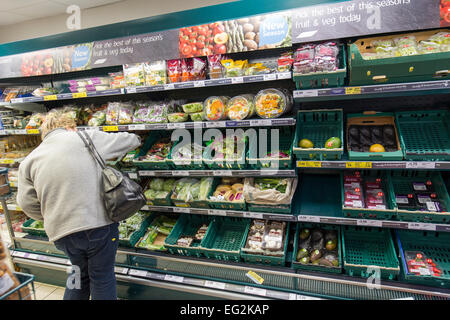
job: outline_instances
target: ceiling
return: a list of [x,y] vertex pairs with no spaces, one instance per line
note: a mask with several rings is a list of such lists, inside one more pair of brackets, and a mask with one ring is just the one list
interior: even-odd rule
[[78,5],[81,9],[85,9],[104,5],[122,1],[123,0],[0,0],[0,26],[15,24],[26,21],[63,14],[67,14],[66,10],[69,5]]

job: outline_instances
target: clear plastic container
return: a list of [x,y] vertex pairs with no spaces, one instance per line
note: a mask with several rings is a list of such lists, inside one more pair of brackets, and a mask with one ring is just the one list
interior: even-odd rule
[[226,97],[223,97],[214,96],[207,98],[204,102],[203,107],[204,105],[205,118],[210,121],[224,120],[226,117],[226,106],[229,99]]
[[265,89],[258,92],[254,100],[255,110],[259,117],[268,119],[272,118],[276,118],[290,111],[292,107],[293,103],[293,99],[291,94],[287,90],[283,89],[272,89]]
[[168,114],[168,118],[169,122],[186,122],[188,119],[188,114],[184,113],[170,113],[172,114]]
[[252,117],[255,112],[255,108],[253,103],[254,95],[248,94],[239,95],[232,98],[228,101],[226,109],[226,114],[229,120],[241,120]]

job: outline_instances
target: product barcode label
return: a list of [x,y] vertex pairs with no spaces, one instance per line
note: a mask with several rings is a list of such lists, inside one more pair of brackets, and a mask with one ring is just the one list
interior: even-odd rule
[[436,231],[436,225],[432,224],[425,223],[421,223],[409,222],[408,225],[408,229],[419,230],[425,230],[432,231]]
[[232,77],[231,80],[232,80],[232,84],[236,84],[243,83],[243,77]]
[[225,283],[212,281],[206,280],[204,286],[207,287],[221,289],[225,289],[226,284]]
[[298,217],[298,221],[309,222],[319,223],[320,221],[320,217],[316,216],[300,215]]
[[256,295],[262,296],[266,296],[267,292],[266,289],[257,288],[248,286],[245,286],[244,291],[246,293]]
[[434,202],[426,202],[427,210],[433,212],[434,212],[438,211]]
[[171,275],[165,275],[164,280],[169,281],[181,283],[184,281],[184,277]]
[[132,269],[130,269],[129,274],[130,275],[135,276],[146,277],[147,273],[147,271]]
[[198,80],[200,81],[195,81],[194,83],[194,87],[205,87],[205,81],[203,80]]
[[263,77],[264,81],[267,81],[276,80],[276,74],[264,74]]
[[435,162],[406,162],[406,168],[409,169],[435,169]]
[[360,226],[367,226],[382,227],[382,221],[373,220],[359,219],[357,221],[357,225]]

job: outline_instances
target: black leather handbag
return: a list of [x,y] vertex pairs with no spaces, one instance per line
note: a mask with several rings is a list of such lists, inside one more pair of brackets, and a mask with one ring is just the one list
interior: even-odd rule
[[127,219],[143,207],[146,203],[146,199],[142,191],[141,186],[126,176],[121,172],[111,167],[107,166],[96,149],[91,139],[87,133],[76,131],[93,157],[95,159],[102,169],[102,197],[104,202],[107,215],[112,221],[117,222]]

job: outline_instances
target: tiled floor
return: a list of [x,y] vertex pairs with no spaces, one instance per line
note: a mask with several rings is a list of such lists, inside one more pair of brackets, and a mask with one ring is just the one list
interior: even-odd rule
[[65,288],[46,284],[37,282],[34,283],[35,287],[35,290],[36,300],[63,300],[64,292]]

